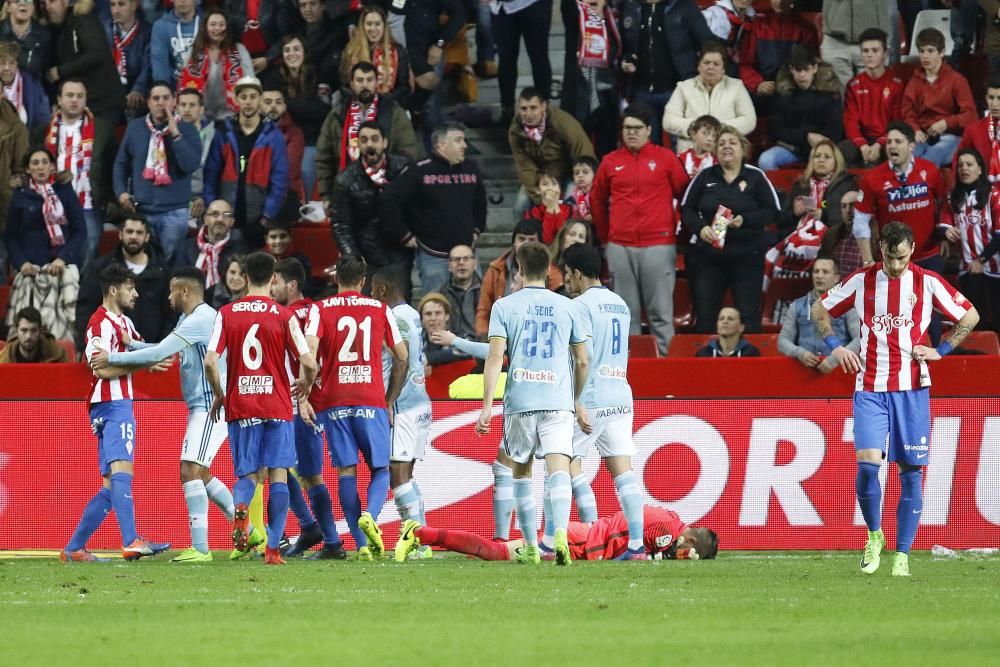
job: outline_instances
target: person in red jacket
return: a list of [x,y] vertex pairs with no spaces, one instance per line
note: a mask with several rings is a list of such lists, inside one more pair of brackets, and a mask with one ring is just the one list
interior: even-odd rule
[[959,144],[961,129],[975,122],[977,115],[974,101],[967,79],[943,61],[945,44],[944,35],[935,28],[927,28],[919,32],[916,38],[921,67],[917,69],[905,88],[902,103],[902,117],[916,132],[916,144],[914,155],[929,160],[937,166],[949,166]]
[[288,173],[288,187],[289,195],[297,198],[298,202],[306,201],[302,178],[303,155],[305,148],[304,133],[295,123],[291,115],[287,113],[287,106],[283,90],[276,85],[267,84],[261,98],[261,111],[275,123],[285,140],[289,166]]
[[870,28],[860,34],[860,48],[864,70],[856,75],[848,82],[845,94],[843,118],[846,139],[838,144],[848,164],[852,166],[873,166],[885,158],[886,128],[890,122],[901,119],[901,103],[904,87],[903,80],[886,68],[888,35],[880,28]]
[[595,231],[601,247],[606,247],[606,256],[616,292],[624,299],[631,312],[630,334],[640,334],[642,306],[646,309],[651,329],[661,354],[665,355],[673,334],[673,295],[676,266],[676,230],[678,222],[673,203],[686,189],[689,179],[683,166],[673,151],[650,142],[653,120],[652,111],[643,104],[628,107],[623,114],[623,147],[606,155],[599,166],[591,194],[591,207]]
[[964,148],[975,148],[984,160],[988,179],[995,187],[1000,181],[1000,74],[992,73],[986,84],[986,103],[987,109],[983,118],[965,128],[961,141],[957,149],[953,167],[957,174],[957,156]]
[[538,189],[541,195],[542,203],[533,207],[525,213],[524,219],[532,219],[540,221],[542,225],[542,242],[547,245],[552,243],[559,231],[569,219],[576,216],[576,207],[571,203],[563,201],[561,197],[561,185],[558,177],[541,171],[536,180]]
[[815,26],[801,17],[795,6],[795,0],[770,0],[771,12],[757,14],[746,30],[740,47],[739,64],[739,77],[753,97],[758,114],[766,113],[767,109],[761,106],[777,92],[776,79],[781,66],[787,61],[793,46],[800,43],[809,46],[815,51],[819,52],[819,39]]

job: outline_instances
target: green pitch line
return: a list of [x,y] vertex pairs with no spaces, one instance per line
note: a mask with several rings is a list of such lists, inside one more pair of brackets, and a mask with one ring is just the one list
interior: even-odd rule
[[453,556],[404,564],[291,560],[285,567],[266,567],[259,561],[228,562],[225,552],[215,552],[215,562],[185,566],[167,562],[173,553],[134,563],[64,565],[52,559],[20,557],[0,560],[0,651],[4,664],[234,664],[271,665],[304,660],[343,664],[398,661],[414,665],[502,665],[506,664],[587,665],[854,665],[995,664],[1000,645],[995,619],[1000,617],[1000,559],[933,560],[925,551],[911,556],[911,579],[892,579],[886,567],[873,576],[860,575],[854,553],[723,553],[713,562],[577,563],[571,568],[481,562]]

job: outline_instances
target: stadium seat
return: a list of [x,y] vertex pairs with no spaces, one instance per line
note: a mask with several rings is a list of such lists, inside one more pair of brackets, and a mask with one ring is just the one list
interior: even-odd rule
[[[951,55],[954,47],[954,41],[951,35],[950,26],[950,9],[937,10],[927,9],[919,12],[916,17],[913,29],[913,35],[919,34],[921,30],[928,28],[936,28],[944,35],[945,47],[944,55]],[[905,61],[914,60],[919,56],[915,38],[910,45]],[[972,49],[974,52],[976,36],[974,33]]]
[[98,247],[98,255],[101,256],[112,252],[119,241],[120,235],[118,230],[104,230],[100,239]]
[[11,285],[7,284],[5,285],[0,285],[0,319],[5,321],[9,300],[11,288]]
[[758,334],[745,334],[744,337],[747,341],[759,349],[762,357],[772,357],[781,356],[777,348],[778,335],[774,333],[760,333]]
[[77,354],[74,342],[71,340],[65,339],[61,339],[57,341],[60,346],[66,350],[67,356],[69,362],[75,362],[77,359]]
[[629,338],[629,356],[640,358],[655,358],[659,357],[655,336],[651,335],[631,335]]
[[777,190],[787,193],[794,183],[794,181],[800,177],[802,173],[802,169],[778,169],[764,172],[768,179]]
[[692,326],[694,322],[694,316],[692,296],[690,286],[686,278],[678,278],[675,283],[673,299],[673,317],[675,329],[686,328]]
[[978,351],[988,355],[1000,355],[1000,340],[995,332],[991,331],[972,331],[959,347],[966,349]]
[[676,334],[671,340],[667,355],[667,357],[677,358],[686,357],[694,357],[696,352],[706,344],[715,334]]
[[332,237],[330,226],[309,226],[307,227],[292,227],[292,234],[296,249],[307,256],[310,260],[312,277],[326,280],[324,272],[327,267],[334,265],[339,257],[339,251]]
[[822,12],[801,12],[800,15],[803,19],[811,23],[815,28],[817,33],[820,37],[820,41],[822,41],[823,27]]
[[764,295],[762,310],[762,324],[768,332],[770,326],[777,326],[777,331],[780,331],[780,322],[772,319],[776,306],[779,301],[791,302],[809,292],[812,287],[812,282],[810,278],[777,278],[771,280]]

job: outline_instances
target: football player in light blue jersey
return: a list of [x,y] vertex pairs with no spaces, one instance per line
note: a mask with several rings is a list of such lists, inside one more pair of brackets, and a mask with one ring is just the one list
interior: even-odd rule
[[[643,495],[631,467],[631,457],[637,453],[633,440],[633,396],[627,377],[630,311],[623,299],[600,283],[601,258],[596,248],[580,243],[566,249],[563,259],[566,267],[565,279],[568,290],[574,297],[582,327],[588,334],[588,351],[590,358],[590,373],[581,398],[594,427],[589,435],[578,428],[574,434],[574,457],[571,466],[573,492],[582,523],[597,521],[596,499],[582,471],[581,462],[595,444],[615,484],[618,496],[629,530],[629,544],[621,560],[646,560],[648,556],[643,541]],[[546,538],[551,535],[546,517]]]
[[175,269],[170,282],[169,302],[172,309],[182,314],[175,329],[158,344],[131,341],[128,352],[101,352],[92,358],[91,366],[95,369],[111,366],[153,366],[179,353],[181,357],[180,371],[182,393],[189,411],[180,464],[180,475],[188,509],[192,546],[174,558],[173,562],[200,562],[213,560],[208,545],[208,505],[209,499],[223,511],[229,522],[233,519],[234,506],[230,490],[210,472],[211,463],[228,434],[225,420],[213,422],[209,416],[213,395],[204,373],[203,360],[218,312],[204,301],[205,276],[200,270],[189,267]]
[[[404,298],[404,277],[398,270],[387,268],[374,273],[372,284],[372,297],[389,305],[400,333],[409,351],[407,373],[403,387],[393,407],[390,460],[390,482],[396,506],[402,521],[413,520],[426,524],[423,498],[413,474],[416,461],[423,459],[430,430],[432,407],[425,385],[423,334],[420,315]],[[392,356],[388,349],[383,348],[383,380],[388,387],[392,368]],[[422,558],[432,558],[432,549],[428,546],[414,552]]]
[[508,376],[504,399],[503,448],[514,464],[514,497],[519,527],[525,538],[525,546],[518,559],[522,563],[539,563],[540,555],[537,540],[534,500],[531,490],[532,460],[536,452],[545,459],[547,468],[546,491],[551,500],[555,558],[557,565],[571,564],[567,533],[572,495],[569,466],[572,455],[574,412],[581,429],[588,434],[591,430],[586,410],[579,400],[587,378],[588,361],[585,332],[581,330],[575,306],[571,301],[548,290],[545,286],[550,260],[547,248],[540,243],[530,242],[518,247],[517,258],[525,288],[495,302],[492,308],[489,329],[490,347],[484,370],[484,394],[482,411],[475,428],[478,434],[489,434],[493,399],[505,352],[509,359]]

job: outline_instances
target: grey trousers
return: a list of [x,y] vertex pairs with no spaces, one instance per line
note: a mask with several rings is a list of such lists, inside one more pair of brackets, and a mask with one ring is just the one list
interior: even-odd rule
[[673,313],[673,295],[676,277],[676,245],[663,245],[644,247],[627,247],[609,242],[606,253],[609,269],[614,281],[614,290],[627,304],[631,312],[630,335],[641,334],[641,309],[645,306],[651,332],[656,338],[660,354],[665,355],[674,334]]

